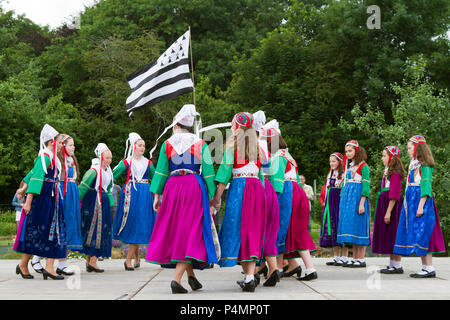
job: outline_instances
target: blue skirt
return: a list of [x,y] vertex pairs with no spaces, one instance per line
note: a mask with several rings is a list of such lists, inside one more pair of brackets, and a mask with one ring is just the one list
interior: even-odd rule
[[66,245],[63,206],[60,197],[57,205],[55,200],[56,190],[54,182],[50,182],[44,181],[40,194],[34,196],[29,214],[25,218],[20,235],[17,251],[22,253],[49,258],[65,258],[67,249]]
[[285,243],[290,221],[292,211],[293,189],[292,181],[285,181],[284,188],[282,193],[277,193],[277,197],[279,206],[279,229],[277,239],[277,249],[278,253],[286,253]]
[[[83,248],[81,253],[91,256],[107,258],[111,256],[112,242],[112,221],[109,197],[106,192],[102,192],[102,216],[100,244],[99,248],[96,248],[97,226],[97,220],[93,232],[93,234],[89,235],[91,224],[94,217],[94,212],[97,193],[95,190],[89,190],[83,198],[81,211],[82,215],[82,221],[81,225],[83,241]],[[91,239],[87,239],[91,236]]]
[[128,216],[122,231],[120,230],[124,217],[125,191],[125,185],[122,189],[120,196],[116,215],[113,224],[113,238],[129,244],[149,244],[156,218],[156,213],[153,209],[153,195],[150,191],[150,185],[147,183],[135,183],[136,190],[131,182],[130,192],[131,192]]
[[370,223],[369,200],[366,198],[364,205],[365,211],[362,215],[358,213],[362,189],[362,183],[348,182],[341,191],[341,195],[339,211],[339,218],[338,227],[337,242],[343,244],[348,243],[358,245],[370,245]]
[[[83,241],[81,233],[81,215],[79,195],[79,191],[77,186],[75,182],[68,181],[67,184],[67,190],[66,194],[63,198],[64,214],[66,230],[66,237],[67,249],[74,251],[80,251],[83,247]],[[60,181],[60,191],[62,195],[64,191],[64,181]]]
[[430,241],[436,221],[433,198],[428,197],[428,198],[424,206],[424,214],[420,217],[416,217],[417,210],[420,200],[420,186],[408,186],[405,198],[407,206],[407,210],[405,210],[405,206],[403,202],[394,247],[394,254],[403,255],[410,255],[414,253],[421,256],[426,256],[428,252]]

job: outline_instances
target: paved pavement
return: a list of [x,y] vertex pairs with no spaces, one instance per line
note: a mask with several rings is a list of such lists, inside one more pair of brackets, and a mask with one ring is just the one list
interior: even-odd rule
[[450,258],[432,258],[438,277],[431,279],[414,279],[409,277],[410,273],[419,271],[421,267],[420,258],[409,257],[403,259],[404,275],[383,275],[375,271],[384,267],[389,258],[367,258],[367,268],[353,269],[324,265],[328,258],[313,258],[319,276],[317,280],[306,282],[297,281],[294,277],[284,279],[275,287],[269,288],[258,286],[255,293],[243,293],[235,282],[242,279],[240,267],[226,268],[215,268],[196,272],[197,276],[204,288],[195,292],[191,291],[185,275],[182,281],[183,286],[189,290],[189,294],[172,295],[169,285],[173,275],[173,269],[163,269],[156,265],[141,261],[141,269],[125,272],[122,259],[111,259],[99,262],[99,267],[106,269],[103,274],[87,273],[84,266],[84,260],[69,260],[69,265],[79,273],[61,281],[43,280],[42,275],[32,272],[35,278],[31,280],[24,280],[14,272],[19,260],[0,260],[0,300],[33,300],[37,299],[52,300],[249,300],[383,300],[389,299],[410,300],[450,300]]

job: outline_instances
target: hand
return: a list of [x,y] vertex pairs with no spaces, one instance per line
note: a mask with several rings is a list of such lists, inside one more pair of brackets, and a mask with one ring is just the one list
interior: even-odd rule
[[420,217],[423,216],[424,213],[423,208],[424,207],[419,206],[417,210],[416,217]]
[[157,197],[154,203],[153,208],[155,212],[159,212],[158,211],[161,205],[161,202],[159,196],[158,199]]
[[360,214],[364,214],[365,211],[364,204],[360,204],[359,207],[358,213]]
[[219,209],[221,204],[221,200],[215,197],[213,197],[210,202],[210,205],[216,209]]
[[390,217],[391,219],[391,215],[390,213],[386,213],[385,218],[384,216],[384,221],[386,224],[390,224],[391,221]]
[[23,209],[26,214],[27,216],[29,212],[30,212],[31,208],[31,203],[32,202],[28,201],[23,205]]

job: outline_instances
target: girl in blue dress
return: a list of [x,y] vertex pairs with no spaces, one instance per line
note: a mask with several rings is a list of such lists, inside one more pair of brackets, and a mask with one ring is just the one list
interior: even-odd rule
[[408,256],[414,253],[421,256],[422,264],[422,270],[409,275],[414,278],[432,278],[436,277],[436,273],[432,263],[432,253],[436,253],[445,252],[445,244],[441,228],[438,214],[432,194],[432,175],[435,164],[432,153],[423,136],[416,135],[408,140],[408,153],[411,158],[411,162],[409,166],[406,190],[397,231],[393,253],[399,255]]
[[[75,146],[73,138],[66,134],[58,134],[58,140],[60,144],[60,149],[58,153],[58,157],[62,165],[59,180],[59,187],[64,209],[64,217],[66,228],[66,242],[68,250],[79,251],[83,248],[83,242],[81,234],[81,217],[79,193],[76,181],[79,175],[78,164],[75,154]],[[67,265],[67,259],[60,259],[56,271],[58,274],[69,275],[73,275],[74,273]]]
[[370,179],[370,169],[365,161],[367,157],[365,150],[355,139],[346,143],[345,149],[344,170],[345,168],[344,179],[344,186],[341,192],[341,197],[339,211],[339,216],[337,242],[341,244],[353,244],[353,261],[343,264],[344,267],[366,267],[365,256],[366,247],[370,244],[370,226],[369,203]]
[[97,258],[100,257],[106,258],[111,256],[112,242],[112,225],[111,208],[114,204],[113,196],[111,190],[113,183],[113,175],[110,166],[112,159],[112,154],[108,147],[104,143],[100,143],[95,150],[96,158],[92,159],[92,163],[91,167],[84,175],[79,187],[79,197],[82,202],[81,211],[81,226],[83,241],[83,248],[81,252],[86,255],[86,268],[87,272],[104,272],[104,270],[99,268],[97,264]]
[[[130,133],[127,143],[130,147],[126,156],[113,170],[114,180],[117,180],[124,172],[127,178],[120,195],[118,207],[115,219],[113,225],[113,239],[117,239],[125,243],[130,244],[126,260],[124,263],[125,270],[131,271],[140,266],[139,251],[139,244],[149,244],[153,228],[156,218],[156,213],[153,209],[153,195],[150,191],[150,182],[154,175],[155,169],[151,161],[143,156],[145,149],[145,141],[136,133]],[[135,259],[134,269],[131,262],[133,255]]]

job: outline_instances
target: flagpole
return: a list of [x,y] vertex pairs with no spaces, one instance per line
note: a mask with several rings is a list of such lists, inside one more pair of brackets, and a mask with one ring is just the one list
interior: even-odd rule
[[190,50],[191,65],[192,75],[192,80],[194,88],[193,91],[193,104],[196,105],[195,96],[195,90],[194,73],[193,61],[192,48],[192,38],[190,26],[189,27],[189,38],[190,46],[189,44]]

